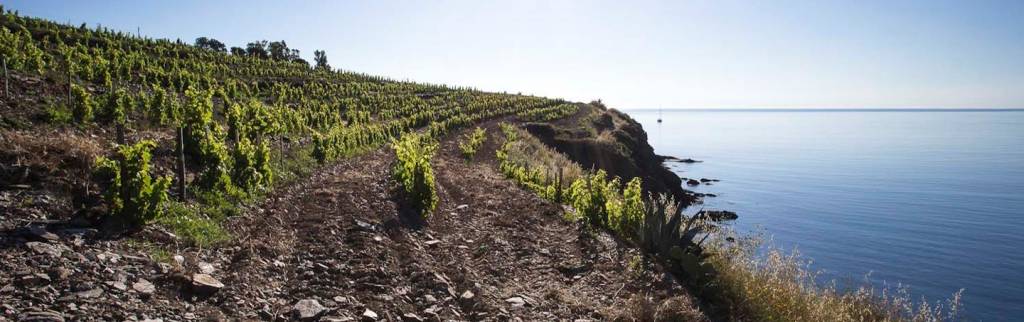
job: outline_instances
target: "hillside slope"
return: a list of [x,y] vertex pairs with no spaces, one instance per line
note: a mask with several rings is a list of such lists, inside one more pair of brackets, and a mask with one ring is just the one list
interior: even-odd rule
[[[576,163],[601,168],[624,179],[643,178],[645,192],[667,192],[687,201],[676,177],[653,163],[653,154],[640,127],[623,115],[597,106],[533,96],[490,93],[464,88],[394,81],[367,75],[312,67],[296,58],[227,53],[107,30],[67,26],[5,12],[0,18],[0,51],[11,67],[0,107],[0,320],[287,320],[291,319],[448,320],[705,320],[682,285],[618,234],[570,218],[578,212],[540,196],[505,176],[496,155],[502,144],[499,122],[534,127],[546,124],[590,134],[567,141],[549,141]],[[386,144],[414,132],[440,141],[440,153],[431,160],[439,198],[438,209],[423,218],[411,214],[393,174],[396,157]],[[487,128],[487,139],[472,161],[464,160],[458,147],[469,128]],[[596,122],[579,126],[570,120],[613,117],[612,128]],[[604,146],[578,154],[571,146]],[[152,207],[130,207],[141,200],[155,200]],[[623,138],[608,146],[607,135]],[[126,183],[146,189],[123,189]]]
[[[235,239],[215,249],[180,248],[182,263],[154,261],[146,247],[173,246],[175,239],[160,228],[148,229],[131,240],[104,240],[91,230],[51,225],[5,233],[0,280],[16,282],[0,294],[6,315],[13,318],[34,310],[58,312],[67,319],[109,319],[199,317],[238,319],[292,319],[297,301],[311,299],[323,306],[323,317],[359,319],[368,309],[384,320],[560,320],[658,317],[663,320],[703,320],[687,293],[671,276],[654,268],[630,267],[640,253],[604,232],[594,234],[562,218],[563,209],[516,186],[494,170],[493,151],[497,137],[491,137],[478,163],[467,163],[459,156],[453,141],[447,141],[437,161],[441,200],[438,212],[424,221],[400,216],[388,170],[394,155],[380,149],[318,170],[312,178],[275,192],[228,223]],[[226,286],[208,298],[194,288],[188,276],[206,270]],[[136,288],[144,280],[155,285],[151,293]]]

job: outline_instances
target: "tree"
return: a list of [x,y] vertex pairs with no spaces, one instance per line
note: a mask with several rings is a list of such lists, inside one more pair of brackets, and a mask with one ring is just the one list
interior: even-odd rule
[[241,56],[245,56],[246,54],[246,50],[240,47],[232,47],[231,46],[230,51],[232,55]]
[[319,70],[330,70],[331,68],[329,64],[328,65],[328,60],[325,51],[321,50],[315,50],[314,53],[315,68]]
[[295,49],[290,49],[285,40],[270,42],[268,46],[266,47],[268,52],[271,59],[283,61],[293,61],[299,59],[299,50]]
[[281,40],[283,41],[278,41],[270,42],[267,48],[270,58],[276,60],[284,60],[288,54],[288,47],[285,41]]
[[253,57],[265,59],[269,57],[267,49],[268,43],[266,40],[257,41],[251,42],[246,45],[246,54]]
[[195,39],[195,46],[201,49],[205,49],[218,52],[226,52],[226,48],[225,44],[215,39],[211,38],[204,37],[200,37]]

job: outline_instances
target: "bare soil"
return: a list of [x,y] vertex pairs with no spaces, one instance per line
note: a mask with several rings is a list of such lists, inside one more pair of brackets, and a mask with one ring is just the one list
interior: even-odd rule
[[[175,236],[155,226],[127,238],[112,240],[100,238],[97,231],[46,220],[20,216],[17,222],[0,217],[0,321],[25,319],[32,312],[73,320],[290,320],[298,317],[293,307],[301,300],[316,300],[323,308],[316,317],[328,320],[363,320],[412,321],[468,320],[472,321],[633,320],[706,320],[682,286],[630,246],[603,232],[590,230],[564,219],[565,208],[539,198],[500,175],[493,156],[500,132],[492,122],[488,141],[473,161],[463,159],[453,138],[444,142],[433,162],[440,199],[438,210],[423,220],[406,208],[390,172],[395,158],[387,147],[322,168],[309,178],[278,190],[227,223],[233,240],[212,250],[182,247]],[[212,294],[192,286],[191,275],[205,271],[225,286]],[[7,193],[0,200],[5,209],[18,208],[18,200]],[[159,249],[170,249],[169,255],[181,255],[180,261],[158,257]],[[146,289],[146,281],[154,285],[152,293]]]

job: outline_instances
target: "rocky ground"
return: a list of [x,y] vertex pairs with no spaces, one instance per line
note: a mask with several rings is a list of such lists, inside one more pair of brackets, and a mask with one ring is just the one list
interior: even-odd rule
[[228,223],[233,240],[212,249],[183,247],[175,236],[156,226],[120,239],[105,238],[95,229],[65,219],[50,221],[40,196],[24,190],[4,190],[0,196],[0,208],[13,214],[0,219],[0,321],[119,320],[317,320],[445,321],[658,320],[705,320],[688,294],[671,276],[642,260],[637,251],[603,232],[593,232],[563,219],[564,209],[523,190],[497,172],[493,155],[499,130],[491,128],[491,138],[472,163],[462,159],[454,141],[444,142],[435,162],[440,199],[438,210],[425,221],[408,214],[397,197],[390,171],[394,156],[385,148],[320,169],[312,178],[277,190]]

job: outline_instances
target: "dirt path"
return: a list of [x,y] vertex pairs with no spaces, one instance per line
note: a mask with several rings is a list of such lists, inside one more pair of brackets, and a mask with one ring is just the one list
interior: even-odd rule
[[[394,157],[385,149],[342,162],[307,181],[270,198],[267,205],[232,224],[239,241],[235,251],[222,255],[229,259],[218,263],[223,269],[226,288],[207,302],[230,317],[268,319],[289,317],[297,300],[313,299],[326,308],[328,317],[359,318],[368,310],[386,320],[507,320],[511,319],[538,320],[610,319],[638,303],[627,303],[637,295],[659,299],[686,293],[664,274],[635,274],[628,265],[638,253],[602,233],[590,233],[562,218],[563,209],[516,186],[493,169],[494,137],[475,162],[466,162],[459,156],[454,142],[445,142],[434,162],[440,197],[439,209],[424,222],[401,217],[389,171]],[[687,297],[677,298],[675,313],[696,314]]]
[[[297,318],[296,304],[303,301],[324,320],[368,320],[367,315],[386,321],[511,320],[527,321],[640,319],[681,320],[703,319],[682,287],[657,269],[638,270],[630,267],[639,253],[603,233],[590,232],[562,218],[564,209],[516,186],[497,172],[493,154],[500,131],[492,123],[491,136],[474,162],[463,160],[454,141],[444,142],[434,162],[440,199],[438,210],[424,222],[402,216],[390,172],[394,155],[386,148],[340,162],[321,171],[304,181],[273,192],[264,203],[231,220],[227,226],[235,239],[223,248],[186,251],[181,267],[159,264],[139,253],[128,254],[123,240],[86,243],[63,234],[48,243],[66,252],[57,256],[27,246],[23,237],[6,238],[0,256],[7,258],[0,281],[11,283],[34,274],[18,268],[42,266],[65,277],[33,286],[5,286],[0,292],[2,314],[13,319],[31,310],[53,311],[73,320],[89,319],[114,320],[157,318],[176,321],[205,318],[216,320],[285,320]],[[226,286],[209,296],[199,295],[190,285],[189,277],[204,270]],[[152,294],[134,289],[141,279],[155,285]],[[116,253],[121,261],[109,260]]]

